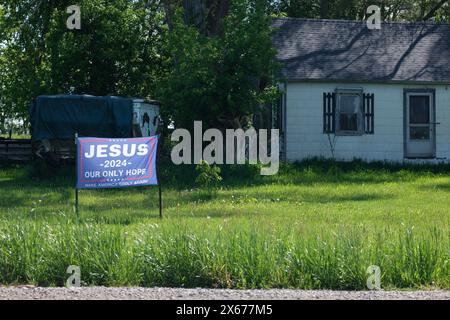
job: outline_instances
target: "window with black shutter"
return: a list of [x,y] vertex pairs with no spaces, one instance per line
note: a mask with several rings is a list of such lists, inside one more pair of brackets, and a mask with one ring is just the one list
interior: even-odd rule
[[374,94],[363,93],[362,89],[338,89],[333,93],[323,93],[323,132],[327,134],[334,133],[337,135],[351,135],[374,134]]

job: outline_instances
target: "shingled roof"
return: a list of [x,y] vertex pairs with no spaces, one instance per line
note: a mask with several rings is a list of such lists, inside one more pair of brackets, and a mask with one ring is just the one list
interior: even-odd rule
[[274,42],[278,52],[276,57],[282,64],[281,77],[286,80],[359,81],[441,83],[450,83],[450,24],[420,23],[382,23],[380,30],[369,30],[365,22],[358,21],[320,20],[289,18],[281,18],[273,20],[273,26],[275,30]]

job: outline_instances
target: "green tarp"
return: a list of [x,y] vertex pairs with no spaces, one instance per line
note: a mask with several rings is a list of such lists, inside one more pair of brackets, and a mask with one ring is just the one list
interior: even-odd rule
[[30,117],[32,128],[32,137],[34,140],[53,139],[73,139],[76,133],[81,137],[99,137],[122,138],[132,137],[132,117],[133,99],[128,99],[109,96],[107,97],[101,97],[82,95],[56,95],[54,96],[40,96],[35,99],[31,106],[30,113]]

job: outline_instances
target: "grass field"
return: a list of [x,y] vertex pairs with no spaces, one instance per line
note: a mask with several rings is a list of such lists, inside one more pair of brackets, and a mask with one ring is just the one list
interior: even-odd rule
[[382,271],[381,284],[384,289],[405,288],[450,288],[450,167],[386,167],[379,164],[367,165],[358,162],[343,164],[321,161],[310,161],[301,164],[283,165],[278,176],[260,177],[250,168],[224,170],[224,180],[217,191],[198,189],[192,184],[193,169],[186,174],[179,168],[168,168],[164,174],[164,191],[165,219],[158,219],[157,189],[153,187],[136,189],[80,191],[81,220],[77,221],[73,206],[74,199],[73,176],[67,170],[56,177],[45,179],[30,178],[29,167],[5,167],[0,172],[0,284],[33,284],[47,286],[62,286],[67,278],[66,270],[69,265],[81,266],[82,285],[259,288],[278,287],[312,289],[366,289],[367,269],[371,265],[378,265]]

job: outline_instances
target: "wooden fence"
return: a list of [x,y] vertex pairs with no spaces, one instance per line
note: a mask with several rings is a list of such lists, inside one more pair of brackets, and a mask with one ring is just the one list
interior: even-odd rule
[[0,160],[24,161],[29,161],[32,157],[32,147],[31,140],[27,139],[0,139]]

